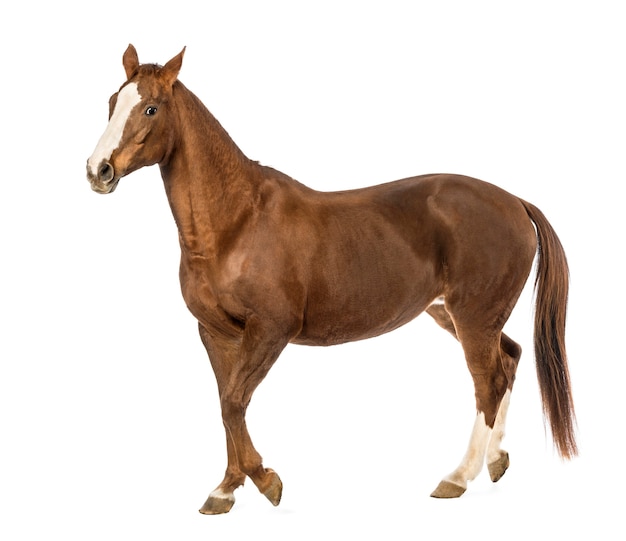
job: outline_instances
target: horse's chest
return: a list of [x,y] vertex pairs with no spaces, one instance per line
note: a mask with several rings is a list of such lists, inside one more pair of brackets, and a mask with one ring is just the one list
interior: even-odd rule
[[210,261],[201,256],[182,257],[181,261],[180,274],[181,291],[185,302],[192,315],[204,326],[208,328],[217,326],[221,328],[232,323],[233,319],[232,312],[233,296],[228,285],[221,277],[221,273],[211,267]]

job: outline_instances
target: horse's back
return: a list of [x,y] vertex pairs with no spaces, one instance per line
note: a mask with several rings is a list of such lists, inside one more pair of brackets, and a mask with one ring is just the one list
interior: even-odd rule
[[525,207],[519,198],[499,187],[475,178],[450,174],[431,174],[408,178],[375,186],[343,192],[326,193],[322,205],[331,213],[353,213],[355,221],[366,220],[364,227],[387,225],[411,244],[415,252],[426,258],[437,257],[444,258],[451,264],[456,254],[466,258],[472,252],[478,254],[486,251],[503,253],[512,248],[534,255],[536,244],[535,232]]

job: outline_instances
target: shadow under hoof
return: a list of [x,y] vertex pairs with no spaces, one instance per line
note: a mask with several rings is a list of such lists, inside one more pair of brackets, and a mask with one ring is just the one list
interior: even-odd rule
[[272,470],[267,470],[271,477],[271,480],[269,486],[263,493],[264,495],[274,506],[278,506],[281,500],[283,486],[282,482],[277,474]]
[[234,499],[216,497],[214,496],[210,496],[199,511],[201,514],[210,515],[214,515],[228,513],[234,505],[235,501]]
[[448,499],[451,498],[457,498],[464,494],[466,488],[455,484],[449,481],[444,480],[439,483],[439,485],[431,495],[431,497],[436,498]]
[[508,468],[510,464],[509,456],[507,452],[502,451],[500,458],[493,462],[488,465],[488,469],[492,482],[496,482],[500,480]]

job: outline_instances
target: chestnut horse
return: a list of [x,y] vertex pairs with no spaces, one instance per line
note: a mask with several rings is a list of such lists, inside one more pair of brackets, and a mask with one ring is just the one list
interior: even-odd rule
[[442,174],[420,176],[356,190],[325,193],[308,188],[284,174],[248,159],[197,97],[178,80],[185,49],[164,65],[140,64],[135,48],[130,45],[122,57],[127,80],[110,99],[109,123],[87,164],[87,176],[93,190],[104,195],[114,191],[120,178],[144,166],[158,164],[179,233],[181,253],[180,279],[184,301],[199,323],[199,332],[216,376],[226,437],[228,461],[225,477],[200,510],[207,514],[227,513],[235,503],[234,492],[249,477],[274,506],[279,504],[283,486],[277,473],[264,466],[247,430],[245,414],[253,393],[288,343],[323,346],[370,338],[400,327],[424,311],[460,341],[474,382],[477,414],[467,452],[457,468],[443,479],[431,496],[446,498],[461,496],[486,462],[492,481],[498,481],[509,465],[508,453],[500,448],[521,347],[501,331],[526,282],[538,252],[534,347],[543,406],[558,453],[565,458],[576,456],[575,419],[564,341],[568,280],[567,261],[559,239],[541,211],[533,205],[493,185],[465,176]]

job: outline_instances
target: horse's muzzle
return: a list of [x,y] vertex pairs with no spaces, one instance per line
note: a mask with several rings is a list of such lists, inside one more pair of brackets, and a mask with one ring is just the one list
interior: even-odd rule
[[92,190],[100,194],[108,194],[114,191],[119,181],[119,177],[116,178],[113,166],[108,161],[104,161],[99,164],[95,174],[90,166],[89,161],[87,164],[87,178],[90,183]]

